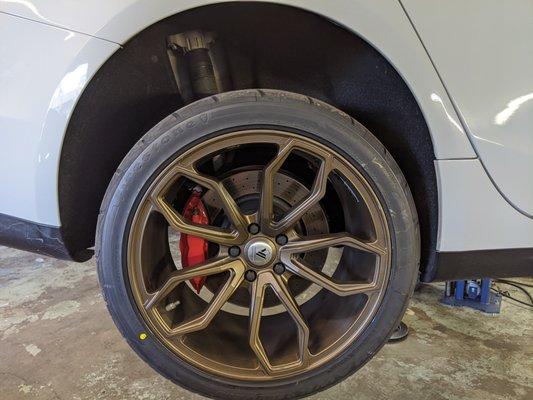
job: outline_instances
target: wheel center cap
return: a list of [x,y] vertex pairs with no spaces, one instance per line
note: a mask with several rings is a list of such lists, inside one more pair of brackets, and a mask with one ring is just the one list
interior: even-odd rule
[[258,240],[249,244],[246,249],[246,256],[250,263],[256,266],[263,266],[269,264],[273,258],[274,249],[272,244],[265,240]]

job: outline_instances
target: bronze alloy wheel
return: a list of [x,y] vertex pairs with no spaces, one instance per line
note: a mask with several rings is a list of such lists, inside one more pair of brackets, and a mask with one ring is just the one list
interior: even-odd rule
[[[147,191],[134,217],[128,244],[128,269],[135,300],[142,314],[160,341],[173,352],[197,367],[214,374],[242,380],[267,380],[277,377],[294,375],[321,365],[337,355],[353,342],[375,313],[385,288],[390,266],[390,240],[384,213],[368,182],[339,154],[312,140],[293,133],[276,130],[246,130],[222,135],[194,146],[164,169]],[[154,254],[153,242],[164,237],[160,231],[167,223],[171,237],[173,233],[192,235],[207,240],[211,246],[209,259],[189,268],[160,269],[160,254]],[[321,201],[330,189],[330,202],[335,196],[349,203],[336,205],[347,209],[358,203],[360,216],[368,219],[336,231],[307,236],[301,222],[309,211],[319,215]],[[212,221],[222,221],[217,225],[201,225],[192,223],[181,215],[175,199],[186,198],[193,185],[219,201],[210,203],[209,212]],[[285,176],[294,176],[297,182],[302,163],[314,180],[301,183],[308,193],[297,201],[277,191],[277,182]],[[256,191],[238,196],[239,190],[223,183],[246,170],[260,172],[254,174]],[[207,285],[213,293],[209,302],[197,296],[185,282],[202,275],[217,282]],[[304,291],[314,284],[331,294],[324,294],[322,303],[304,300],[297,304],[292,286]],[[214,160],[241,157],[244,153],[255,154],[251,161],[233,162],[217,171],[213,169]],[[225,304],[248,302],[248,315],[244,316],[221,310]],[[270,290],[277,299],[268,298],[270,307],[278,303],[285,309],[282,314],[262,315]],[[305,254],[322,251],[323,265],[308,265]],[[259,225],[259,233],[249,233],[251,224]],[[323,273],[325,263],[333,272],[333,277]],[[239,248],[237,257],[229,253],[229,248]],[[170,252],[178,252],[176,247],[169,246]],[[255,257],[261,250],[268,255]],[[327,313],[324,307],[327,298]]]
[[118,168],[103,201],[98,226],[96,251],[99,276],[105,299],[113,319],[134,350],[154,369],[178,384],[209,397],[243,399],[280,399],[301,397],[330,386],[357,370],[381,348],[401,319],[417,278],[419,254],[419,238],[416,210],[403,175],[389,153],[362,125],[326,104],[291,93],[270,90],[230,92],[193,103],[161,121],[134,146]]

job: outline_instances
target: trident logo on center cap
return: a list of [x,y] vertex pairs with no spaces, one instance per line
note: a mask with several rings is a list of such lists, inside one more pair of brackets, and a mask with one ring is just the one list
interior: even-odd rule
[[263,248],[255,253],[256,256],[262,258],[262,259],[266,259],[268,254],[268,250],[265,248]]
[[272,255],[273,251],[271,246],[266,242],[262,241],[258,241],[253,243],[248,247],[247,252],[247,257],[251,263],[257,266],[262,266],[268,264],[272,259]]

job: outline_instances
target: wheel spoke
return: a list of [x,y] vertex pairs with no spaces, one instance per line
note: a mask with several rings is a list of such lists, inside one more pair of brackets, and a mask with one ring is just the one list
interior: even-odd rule
[[177,287],[180,283],[198,276],[208,276],[224,272],[229,270],[238,271],[244,268],[240,260],[231,260],[228,256],[203,263],[190,268],[187,268],[171,273],[161,288],[154,293],[148,295],[148,299],[144,303],[146,309],[151,309]]
[[199,315],[180,324],[173,328],[170,332],[170,336],[176,335],[180,335],[205,329],[220,310],[225,303],[226,303],[243,281],[244,277],[245,266],[242,262],[238,261],[233,263],[233,266],[230,270],[230,276],[222,288],[218,291],[217,295],[213,298],[205,311]]
[[318,250],[333,246],[346,246],[351,247],[381,256],[386,254],[386,249],[380,246],[377,242],[365,242],[356,238],[350,234],[341,232],[341,233],[311,236],[304,239],[289,243],[280,250],[282,259],[287,259],[289,255]]
[[306,364],[309,356],[308,344],[309,342],[309,329],[305,320],[294,298],[288,288],[282,277],[278,275],[271,275],[275,278],[270,285],[296,324],[298,331],[299,355],[300,355],[299,364]]
[[276,233],[285,231],[298,222],[300,218],[322,199],[326,191],[329,173],[331,172],[333,159],[332,155],[325,154],[318,172],[316,176],[310,193],[303,199],[291,208],[290,210],[280,221],[272,223],[272,230]]
[[195,224],[186,220],[162,197],[157,197],[153,199],[153,203],[156,208],[163,216],[172,228],[181,233],[189,234],[195,236],[200,237],[214,243],[229,246],[243,243],[240,235],[217,227],[206,225]]
[[180,173],[186,177],[202,185],[212,189],[216,192],[220,199],[224,210],[227,216],[232,222],[236,229],[241,233],[246,231],[247,221],[233,198],[227,190],[221,181],[199,173],[193,169],[186,169]]
[[[282,261],[291,272],[320,286],[340,296],[345,296],[371,292],[379,289],[379,282],[377,281],[379,274],[379,258],[385,254],[387,250],[374,243],[366,243],[346,233],[339,233],[337,234],[321,235],[307,238],[303,240],[293,242],[286,245],[280,250],[280,257]],[[337,281],[310,268],[294,257],[294,255],[340,245],[351,247],[368,252],[372,253],[378,256],[374,273],[374,277],[370,283],[342,283]]]
[[241,244],[247,238],[246,228],[248,224],[247,218],[242,214],[238,206],[221,181],[212,178],[198,172],[192,167],[183,167],[178,165],[174,167],[173,173],[176,178],[185,177],[196,183],[206,187],[215,191],[222,202],[222,207],[235,228],[233,232],[216,227],[196,224],[190,222],[184,219],[168,202],[164,197],[165,188],[169,182],[161,182],[155,189],[151,199],[153,204],[156,208],[165,218],[171,227],[182,233],[190,234],[218,244],[229,245]]
[[262,279],[265,274],[261,274],[251,285],[251,293],[250,316],[249,314],[250,322],[250,329],[249,343],[256,355],[261,365],[266,372],[270,372],[272,368],[265,350],[260,339],[260,335],[259,333],[264,301],[265,291],[267,286],[263,279]]
[[[257,280],[253,282],[252,287],[250,311],[250,345],[255,353],[263,368],[268,374],[273,374],[301,368],[307,364],[310,354],[308,349],[309,337],[309,329],[305,320],[301,313],[297,304],[287,287],[281,276],[268,273],[263,273],[258,276]],[[266,287],[271,287],[297,326],[298,334],[298,342],[299,358],[297,361],[278,365],[272,365],[261,341],[259,333],[265,293]]]
[[374,275],[374,279],[369,283],[340,283],[320,273],[313,270],[298,260],[292,259],[286,265],[287,269],[297,275],[312,282],[329,291],[339,296],[346,296],[372,292],[379,289],[378,283],[376,277],[378,276],[377,271]]
[[307,196],[292,207],[280,221],[275,222],[273,212],[274,182],[274,176],[293,150],[298,147],[293,140],[288,140],[285,144],[281,145],[275,158],[265,167],[262,177],[262,184],[260,214],[261,226],[262,230],[265,234],[274,235],[284,231],[292,226],[307,212],[322,199],[326,191],[328,176],[332,169],[333,161],[333,156],[323,151],[314,148],[313,153],[321,158],[321,163],[310,192]]
[[274,216],[273,211],[274,183],[274,177],[276,173],[288,157],[293,149],[294,147],[294,140],[289,140],[279,146],[277,155],[264,169],[262,175],[262,183],[260,207],[260,219],[263,232],[268,232],[270,229],[270,224]]

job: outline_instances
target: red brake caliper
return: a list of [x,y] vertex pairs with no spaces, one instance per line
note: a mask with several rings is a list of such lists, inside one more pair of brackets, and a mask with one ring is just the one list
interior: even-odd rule
[[[185,268],[194,266],[205,261],[208,253],[208,244],[206,240],[202,238],[182,233],[180,237],[180,247],[182,267]],[[182,214],[184,218],[196,224],[205,225],[209,225],[209,219],[204,205],[200,198],[201,192],[201,188],[194,188],[191,195],[186,203]],[[191,283],[199,294],[205,280],[205,276],[199,276],[191,279]]]

